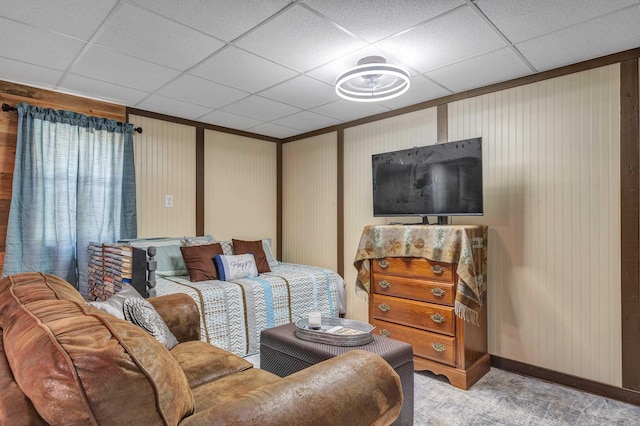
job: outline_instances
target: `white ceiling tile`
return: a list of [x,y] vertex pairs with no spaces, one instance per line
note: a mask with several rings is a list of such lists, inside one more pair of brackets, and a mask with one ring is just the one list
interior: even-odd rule
[[416,71],[408,67],[393,56],[386,53],[374,46],[373,44],[362,49],[349,53],[326,64],[305,73],[334,86],[338,76],[345,71],[356,66],[359,60],[365,57],[372,56],[382,56],[387,62],[404,68],[408,71],[410,75],[417,75]]
[[187,103],[172,99],[167,98],[157,95],[151,95],[135,106],[137,108],[182,118],[195,120],[211,111],[209,108]]
[[123,86],[149,92],[153,91],[178,75],[177,71],[97,46],[92,46],[70,70],[74,73]]
[[55,70],[39,66],[0,57],[0,79],[24,84],[33,85],[46,88],[54,88],[59,80],[63,75],[63,71]]
[[340,100],[333,103],[314,108],[312,111],[322,115],[325,115],[345,122],[389,111],[389,109],[379,104],[375,103],[352,102],[345,100]]
[[238,41],[238,46],[271,59],[279,63],[302,72],[330,61],[351,51],[356,50],[364,46],[365,42],[342,31],[327,21],[299,5],[296,5]]
[[369,42],[374,42],[397,33],[439,15],[463,4],[464,0],[442,0],[429,2],[422,0],[403,0],[401,3],[387,0],[304,0],[306,4]]
[[274,100],[296,106],[303,109],[307,109],[338,100],[339,98],[335,91],[334,87],[325,83],[303,75],[293,79],[260,93],[260,95]]
[[[57,2],[0,0],[0,80],[52,89],[213,124],[278,137],[286,137],[443,97],[450,94],[532,73],[487,21],[491,19],[504,36],[517,42],[516,47],[534,66],[545,70],[640,46],[640,0],[401,0],[179,0],[66,0]],[[336,77],[366,56],[380,56],[408,70],[413,81],[407,94],[381,103],[355,103],[336,98],[334,87]]]
[[509,48],[505,48],[498,51],[489,53],[426,73],[426,76],[456,93],[527,75],[531,72],[528,66]]
[[21,0],[20,7],[16,7],[16,0],[0,0],[0,15],[37,27],[88,41],[93,35],[117,2],[116,0],[68,0],[55,2],[51,1]]
[[614,51],[622,51],[640,46],[640,7],[635,7],[594,20],[516,45],[520,52],[539,70],[546,70],[586,60],[605,55]]
[[224,43],[207,35],[135,6],[125,4],[112,19],[107,22],[104,30],[97,39],[97,43],[115,50],[179,70],[186,70],[222,47]]
[[78,75],[70,74],[65,77],[60,89],[86,97],[90,97],[127,106],[134,105],[144,98],[149,93],[92,79]]
[[298,108],[268,99],[258,96],[251,96],[247,98],[227,106],[222,109],[225,111],[231,113],[256,119],[262,121],[269,121],[293,114],[300,111]]
[[265,123],[248,129],[250,132],[272,137],[279,138],[284,138],[294,136],[298,134],[303,133],[301,131],[283,126],[271,123]]
[[245,130],[251,127],[253,127],[262,123],[262,121],[251,119],[253,118],[244,117],[219,110],[217,110],[201,117],[200,121],[207,123],[239,130]]
[[561,1],[555,0],[476,0],[475,3],[480,9],[512,43],[516,43],[592,19],[634,4],[638,5],[638,0],[565,0]]
[[274,121],[273,123],[300,130],[306,132],[339,124],[341,121],[308,111],[302,111],[302,112]]
[[50,68],[63,70],[68,67],[85,46],[85,42],[32,27],[6,19],[0,17],[0,26],[2,33],[2,39],[0,43],[0,56]]
[[218,108],[239,100],[249,95],[249,93],[242,91],[191,75],[185,74],[172,81],[160,89],[157,93],[167,97],[180,100],[184,102],[196,104],[212,108]]
[[244,90],[254,92],[265,89],[295,76],[296,72],[250,53],[234,47],[230,47],[221,51],[193,69],[189,73],[217,82]]
[[416,104],[449,95],[452,93],[421,75],[418,75],[411,78],[411,84],[409,90],[401,96],[385,101],[380,102],[380,104],[391,109],[396,109]]
[[291,0],[244,0],[240,1],[218,0],[183,0],[179,1],[171,0],[134,0],[135,2],[170,18],[203,32],[227,41],[231,41],[288,5]]
[[468,7],[463,7],[402,34],[384,40],[377,44],[383,51],[393,52],[404,63],[422,72],[447,65],[461,60],[503,47],[505,43]]

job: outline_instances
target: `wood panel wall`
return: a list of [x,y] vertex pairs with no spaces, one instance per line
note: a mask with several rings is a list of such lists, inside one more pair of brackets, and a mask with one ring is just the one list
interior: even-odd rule
[[624,231],[621,240],[621,259],[622,275],[621,279],[622,305],[622,374],[624,387],[640,391],[640,370],[637,361],[640,350],[640,254],[638,248],[640,244],[640,138],[640,63],[637,58],[620,62],[620,152],[621,208],[621,227]]
[[275,252],[279,244],[277,240],[277,202],[278,198],[277,179],[277,158],[278,144],[247,137],[209,130],[204,131],[204,230],[220,241],[235,239],[255,240],[265,238],[272,238],[272,247]]
[[337,233],[332,231],[337,229],[337,134],[332,132],[283,145],[283,219],[282,260],[286,262],[316,265],[337,270],[337,259],[335,248],[337,244]]
[[[196,235],[196,128],[189,126],[130,114],[130,120],[143,128],[143,133],[134,135],[134,146],[138,227],[138,237],[179,237]],[[165,207],[165,198],[168,195],[173,197],[173,207]]]
[[[68,110],[88,115],[108,118],[120,121],[126,121],[126,108],[122,106],[94,100],[8,82],[0,81],[0,104],[5,103],[13,106],[18,103],[24,102],[34,105],[50,108]],[[0,111],[0,271],[4,262],[6,233],[9,213],[15,157],[18,119],[15,111],[4,112]]]
[[619,65],[616,64],[454,102],[448,105],[449,140],[483,137],[483,179],[485,215],[478,218],[457,217],[455,223],[481,223],[489,226],[488,282],[488,309],[489,352],[493,355],[615,386],[621,386],[620,255],[620,212]]

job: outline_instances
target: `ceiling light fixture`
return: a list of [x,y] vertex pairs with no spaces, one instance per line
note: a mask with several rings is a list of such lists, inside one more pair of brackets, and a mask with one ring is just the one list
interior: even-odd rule
[[409,73],[405,70],[395,65],[387,64],[385,58],[378,56],[369,56],[359,60],[357,66],[346,71],[337,77],[335,89],[337,94],[341,97],[347,100],[361,102],[373,102],[391,99],[401,95],[409,89],[410,85]]

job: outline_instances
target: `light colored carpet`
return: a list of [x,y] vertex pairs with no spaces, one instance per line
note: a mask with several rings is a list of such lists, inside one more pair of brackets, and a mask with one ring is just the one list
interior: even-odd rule
[[447,380],[428,372],[420,372],[415,374],[414,424],[419,425],[545,425],[559,426],[564,425],[640,425],[640,407],[605,398],[570,388],[511,373],[492,367],[489,372],[467,391],[461,390],[449,385]]
[[[601,397],[569,388],[497,369],[491,367],[491,371],[466,391],[451,386],[445,378],[426,372],[415,373],[414,424],[418,426],[491,425],[529,425],[533,426],[596,425],[640,425],[640,407]],[[246,357],[259,369],[259,354]]]

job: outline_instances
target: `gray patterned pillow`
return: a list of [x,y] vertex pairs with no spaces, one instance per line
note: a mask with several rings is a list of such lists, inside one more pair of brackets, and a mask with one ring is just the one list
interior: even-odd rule
[[270,268],[272,268],[278,265],[279,263],[275,258],[272,251],[271,246],[272,242],[271,238],[265,238],[267,239],[262,239],[263,249],[264,251]]
[[151,303],[144,299],[131,298],[124,301],[124,316],[126,320],[140,327],[149,333],[161,343],[170,350],[178,344],[176,337],[172,333],[164,322]]
[[183,242],[183,246],[187,246],[206,245],[212,244],[218,242],[210,235],[204,235],[206,236],[192,237],[187,237],[185,236],[182,241]]
[[232,241],[222,241],[218,242],[220,243],[223,250],[223,254],[226,255],[234,255],[233,246]]
[[142,299],[142,297],[132,285],[127,284],[122,290],[113,295],[105,301],[90,301],[86,303],[121,319],[124,319],[124,301],[129,298],[138,298]]

